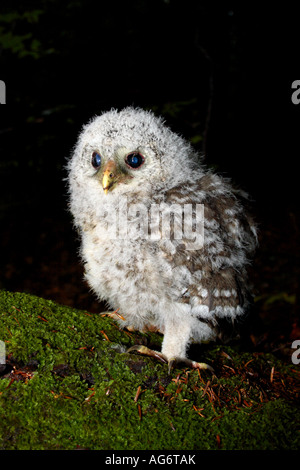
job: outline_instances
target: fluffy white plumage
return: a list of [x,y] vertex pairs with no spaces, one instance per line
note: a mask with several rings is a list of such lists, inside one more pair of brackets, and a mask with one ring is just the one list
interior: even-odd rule
[[[82,238],[81,254],[85,267],[85,275],[89,284],[100,299],[105,301],[125,319],[119,321],[120,325],[142,330],[153,326],[163,333],[162,355],[168,361],[186,358],[187,347],[191,341],[199,342],[216,339],[247,312],[249,304],[246,269],[247,262],[256,244],[256,229],[251,219],[245,212],[240,194],[233,189],[228,181],[209,171],[204,167],[189,143],[166,127],[161,119],[146,111],[129,107],[120,111],[112,110],[95,118],[83,128],[68,166],[69,176],[70,208]],[[155,240],[136,236],[137,221],[142,222],[141,216],[137,209],[146,207],[149,212],[154,203],[161,207],[173,205],[175,223],[168,238],[161,224],[159,228],[160,238]],[[204,245],[194,249],[185,235],[180,240],[174,237],[176,223],[181,223],[182,207],[186,204],[204,204]],[[116,236],[115,215],[127,212],[128,237]],[[190,362],[195,367],[200,364]]]

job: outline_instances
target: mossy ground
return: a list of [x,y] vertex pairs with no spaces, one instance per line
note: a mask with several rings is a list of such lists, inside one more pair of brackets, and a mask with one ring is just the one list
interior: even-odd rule
[[299,428],[300,410],[296,400],[299,396],[299,374],[296,366],[285,365],[270,354],[242,352],[230,346],[209,345],[202,352],[202,359],[213,364],[216,374],[184,368],[173,370],[169,376],[165,365],[147,357],[125,353],[127,348],[138,342],[160,348],[161,335],[122,332],[110,318],[58,305],[53,302],[25,294],[0,291],[0,338],[6,344],[7,364],[0,377],[0,449],[77,449],[132,450],[261,449],[298,449],[300,444]]

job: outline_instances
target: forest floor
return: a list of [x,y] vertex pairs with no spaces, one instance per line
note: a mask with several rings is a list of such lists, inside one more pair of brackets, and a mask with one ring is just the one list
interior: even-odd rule
[[156,349],[161,347],[161,335],[152,333],[146,334],[123,331],[109,318],[64,306],[30,295],[0,291],[0,334],[6,345],[7,361],[0,374],[0,450],[14,449],[49,450],[53,449],[122,450],[226,450],[297,450],[300,444],[299,373],[297,366],[287,365],[270,353],[249,351],[239,344],[227,345],[210,345],[192,350],[195,360],[204,360],[213,366],[214,372],[176,367],[169,375],[166,365],[144,356],[125,353],[129,346],[139,343]]

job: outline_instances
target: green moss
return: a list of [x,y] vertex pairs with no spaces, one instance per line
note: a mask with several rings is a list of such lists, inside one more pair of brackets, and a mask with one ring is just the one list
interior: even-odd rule
[[58,305],[56,303],[25,294],[0,291],[0,338],[6,344],[7,366],[0,379],[0,449],[74,449],[78,448],[114,450],[127,449],[189,450],[206,449],[298,449],[300,442],[297,426],[300,414],[296,401],[296,374],[293,368],[285,365],[270,355],[242,353],[231,347],[208,346],[203,353],[214,365],[217,375],[186,369],[175,369],[169,377],[166,366],[146,357],[125,353],[126,349],[137,342],[160,348],[161,335],[122,332],[113,321],[106,317]]

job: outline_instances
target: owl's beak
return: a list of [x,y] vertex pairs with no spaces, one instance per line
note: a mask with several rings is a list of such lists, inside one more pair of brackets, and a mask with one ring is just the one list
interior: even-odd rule
[[115,181],[117,168],[115,162],[111,160],[106,163],[106,164],[104,168],[102,183],[103,188],[105,195],[106,195],[111,187],[114,183]]

